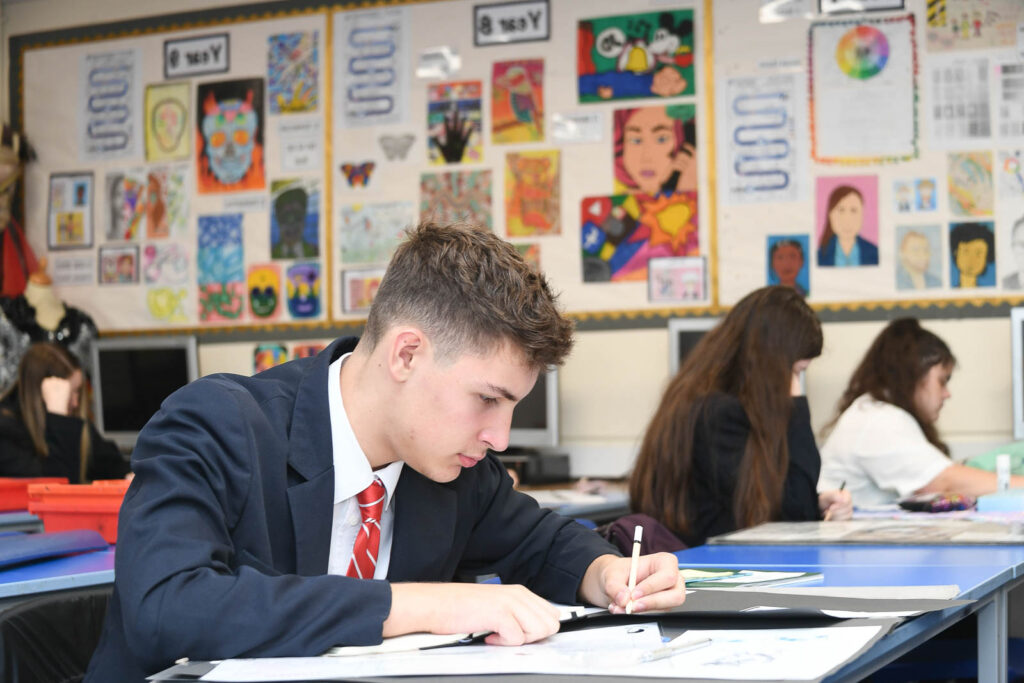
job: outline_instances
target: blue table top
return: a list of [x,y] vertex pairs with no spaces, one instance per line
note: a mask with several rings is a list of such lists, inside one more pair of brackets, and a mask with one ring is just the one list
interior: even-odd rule
[[29,595],[30,594],[113,583],[114,577],[114,548],[24,565],[0,572],[0,598]]

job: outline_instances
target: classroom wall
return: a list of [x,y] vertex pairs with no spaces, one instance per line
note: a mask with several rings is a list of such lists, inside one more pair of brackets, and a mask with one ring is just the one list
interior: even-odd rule
[[[571,455],[575,475],[616,476],[627,473],[644,429],[668,379],[668,335],[662,328],[579,332],[576,348],[561,373],[560,394],[562,443]],[[966,457],[1012,439],[1009,322],[1003,318],[959,318],[957,308],[950,308],[948,319],[927,320],[924,324],[948,341],[960,363],[950,386],[953,394],[939,422],[940,432],[950,441],[955,456]],[[171,8],[159,0],[105,0],[96,3],[77,0],[36,0],[8,2],[2,5],[0,33],[6,58],[6,39],[12,35],[186,10],[240,4],[202,0],[180,0]],[[825,351],[807,373],[807,389],[816,430],[826,423],[853,366],[885,322],[839,322],[825,324]],[[200,351],[200,369],[203,374],[221,371],[251,373],[253,343],[202,343]],[[623,3],[623,8],[644,9],[656,3],[638,0]],[[4,61],[0,91],[6,94],[8,71]],[[3,113],[11,106],[4,98]]]

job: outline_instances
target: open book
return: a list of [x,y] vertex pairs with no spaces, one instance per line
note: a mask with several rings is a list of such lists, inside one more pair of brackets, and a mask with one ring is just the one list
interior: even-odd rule
[[806,583],[821,580],[823,575],[819,572],[777,571],[770,571],[735,568],[690,568],[680,567],[680,572],[684,578],[687,588],[763,587],[784,585],[794,583]]

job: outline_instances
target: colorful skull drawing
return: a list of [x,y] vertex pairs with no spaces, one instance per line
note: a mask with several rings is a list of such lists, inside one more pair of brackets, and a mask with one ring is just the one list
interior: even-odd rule
[[252,266],[248,275],[248,285],[250,309],[254,316],[264,318],[272,317],[276,313],[280,289],[280,272],[278,268],[271,266]]
[[287,273],[288,305],[289,311],[294,318],[305,318],[316,317],[320,312],[320,280],[319,263],[299,263],[289,267]]
[[233,184],[242,180],[251,167],[255,133],[258,125],[258,114],[253,107],[253,94],[250,89],[244,101],[236,98],[228,99],[218,102],[212,92],[208,94],[204,104],[204,117],[202,123],[202,131],[205,142],[205,151],[209,158],[212,173],[222,184]]

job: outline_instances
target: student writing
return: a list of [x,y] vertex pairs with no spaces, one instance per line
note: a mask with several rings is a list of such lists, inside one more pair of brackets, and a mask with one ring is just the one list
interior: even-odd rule
[[[942,406],[951,395],[948,386],[956,361],[946,342],[921,326],[915,318],[903,318],[890,322],[877,337],[854,372],[838,404],[837,416],[822,450],[822,471],[819,486],[827,489],[844,480],[858,504],[870,505],[891,503],[914,493],[952,493],[975,495],[993,492],[997,489],[996,474],[953,463],[948,456],[949,449],[939,436],[936,425]],[[1024,486],[1024,477],[1014,476],[1010,486]]]
[[632,510],[655,517],[690,546],[703,544],[707,537],[772,520],[815,520],[831,508],[831,519],[847,519],[852,513],[849,491],[815,491],[821,462],[811,429],[808,405],[800,390],[799,374],[822,350],[822,335],[819,321],[798,292],[789,287],[773,286],[756,290],[739,301],[722,322],[700,340],[669,384],[645,434],[629,484]]
[[[452,633],[490,631],[489,644],[519,644],[541,639],[558,630],[558,613],[544,598],[560,602],[586,601],[621,613],[632,597],[634,611],[668,608],[684,601],[684,589],[673,554],[641,556],[633,595],[626,590],[630,563],[595,533],[538,505],[514,489],[503,467],[489,451],[507,447],[513,407],[533,387],[540,368],[561,362],[572,346],[572,324],[560,312],[543,276],[524,262],[512,245],[485,230],[425,224],[411,232],[395,253],[377,292],[362,339],[339,339],[315,357],[288,362],[250,378],[219,374],[198,380],[173,394],[141,433],[132,459],[136,474],[120,513],[115,587],[101,640],[86,676],[87,681],[139,680],[185,655],[197,660],[244,656],[317,655],[333,645],[376,645],[383,637],[412,632]],[[455,577],[498,573],[503,585],[448,583]],[[370,521],[357,523],[365,509]]]

